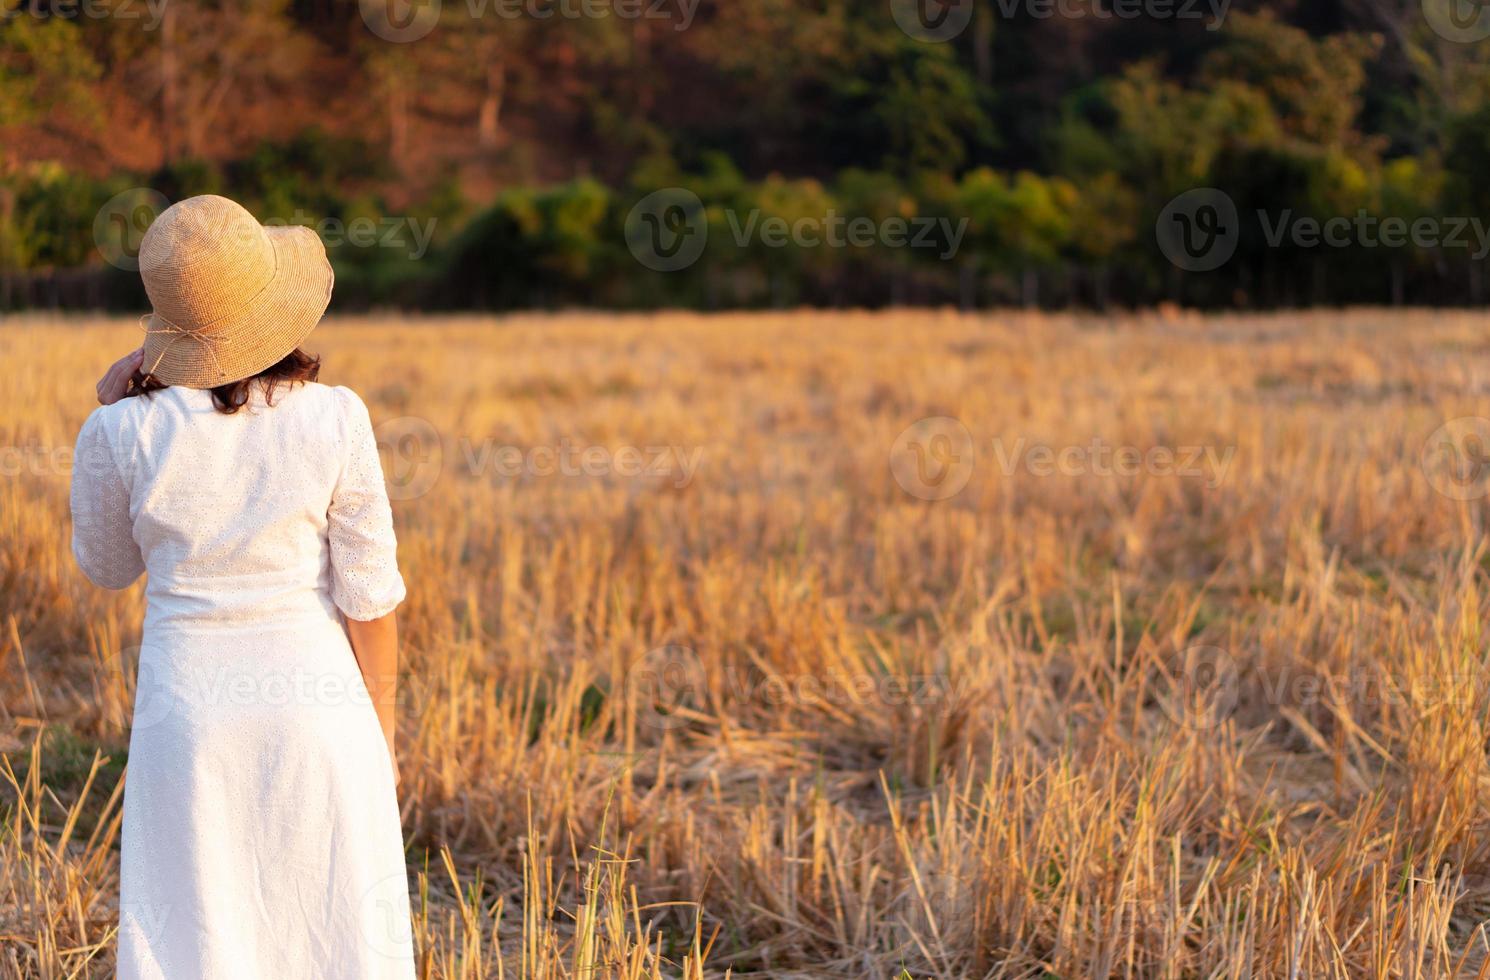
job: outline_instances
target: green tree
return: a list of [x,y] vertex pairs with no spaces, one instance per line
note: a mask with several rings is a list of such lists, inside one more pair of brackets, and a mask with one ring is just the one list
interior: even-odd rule
[[1354,125],[1360,112],[1367,60],[1380,49],[1380,37],[1346,33],[1315,38],[1305,31],[1280,22],[1268,11],[1256,15],[1234,10],[1228,18],[1223,46],[1209,54],[1203,63],[1196,83],[1207,90],[1223,85],[1244,85],[1266,96],[1283,136],[1314,144],[1333,147],[1352,145],[1362,140]]
[[100,77],[101,69],[83,42],[80,29],[74,22],[59,18],[42,18],[16,10],[18,0],[0,0],[0,173],[20,162],[21,142],[14,137],[17,128],[63,111],[81,117],[95,126],[101,122],[100,109],[90,84]]
[[1109,298],[1109,279],[1113,263],[1137,237],[1140,209],[1137,193],[1115,172],[1106,171],[1075,186],[1074,200],[1069,213],[1069,245],[1076,258],[1091,269],[1094,302],[1100,307],[1106,306]]
[[1038,303],[1039,273],[1056,264],[1073,231],[1071,220],[1079,197],[1074,185],[1061,178],[1045,178],[1025,171],[1008,178],[988,168],[980,168],[965,175],[957,190],[958,213],[969,219],[966,242],[965,269],[979,269],[986,265],[1017,278],[1020,298],[1026,304]]
[[[1411,228],[1418,220],[1436,216],[1444,199],[1444,173],[1431,162],[1415,157],[1403,157],[1386,164],[1376,176],[1376,195],[1379,202],[1379,214],[1384,219],[1396,218]],[[1393,305],[1401,305],[1406,300],[1406,278],[1411,273],[1431,266],[1432,256],[1410,243],[1387,249],[1390,280],[1390,298]]]

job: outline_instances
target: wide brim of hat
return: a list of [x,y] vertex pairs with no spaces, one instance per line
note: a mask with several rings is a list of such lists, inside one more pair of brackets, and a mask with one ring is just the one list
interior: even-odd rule
[[[317,326],[329,304],[335,277],[323,245],[314,230],[300,226],[271,226],[264,229],[275,253],[275,271],[272,279],[244,309],[224,312],[209,323],[165,323],[154,312],[147,317],[142,368],[165,385],[206,389],[249,378],[272,366],[296,349]],[[187,330],[198,331],[200,336],[188,335]]]

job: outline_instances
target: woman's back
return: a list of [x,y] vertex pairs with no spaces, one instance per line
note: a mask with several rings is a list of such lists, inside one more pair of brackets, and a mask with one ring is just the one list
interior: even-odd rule
[[[334,616],[338,607],[355,619],[377,618],[402,599],[402,583],[390,561],[393,552],[391,522],[366,407],[350,389],[305,383],[277,390],[268,404],[260,390],[234,415],[216,411],[209,391],[172,387],[98,409],[83,428],[78,464],[94,485],[118,480],[117,492],[88,484],[74,505],[81,519],[113,524],[137,545],[143,569],[128,546],[89,548],[112,534],[80,536],[79,564],[100,584],[116,588],[148,570],[146,630],[197,629],[214,631],[291,629]],[[110,512],[95,505],[111,500],[128,500],[128,513]]]

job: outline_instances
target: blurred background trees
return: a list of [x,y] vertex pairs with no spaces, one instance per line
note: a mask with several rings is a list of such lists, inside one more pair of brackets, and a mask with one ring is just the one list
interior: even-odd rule
[[[422,8],[351,0],[0,0],[0,307],[140,303],[133,275],[102,263],[92,232],[96,211],[127,187],[153,187],[170,199],[201,192],[229,193],[266,221],[434,221],[431,246],[422,252],[328,240],[345,303],[475,307],[941,303],[1278,305],[1328,302],[1480,303],[1486,264],[1471,233],[1465,246],[1321,247],[1269,242],[1257,217],[1470,220],[1490,221],[1490,41],[1453,40],[1436,31],[1420,0],[1334,0],[1234,3],[1218,23],[1209,4],[1155,6],[1142,17],[1115,17],[1105,0],[1068,0],[1066,17],[1037,2],[976,0],[969,26],[944,44],[915,40],[896,25],[889,3],[836,0],[591,0],[459,0]],[[1168,201],[1197,186],[1223,189],[1244,220],[1236,255],[1215,272],[1180,274],[1155,245],[1154,225]],[[696,264],[679,272],[654,273],[631,257],[623,229],[633,203],[663,186],[688,187],[706,204],[710,245]],[[967,219],[966,233],[950,256],[946,247],[774,245],[738,234],[752,216],[787,220]],[[429,32],[404,44],[388,40],[369,26],[400,11],[438,11]]]

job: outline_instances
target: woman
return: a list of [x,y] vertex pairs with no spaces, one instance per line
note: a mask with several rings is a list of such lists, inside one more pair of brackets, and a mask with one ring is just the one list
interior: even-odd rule
[[143,347],[114,365],[97,387],[100,402],[79,435],[72,488],[73,551],[84,573],[99,586],[122,590],[148,571],[145,618],[124,802],[118,964],[120,980],[407,980],[413,976],[408,901],[394,767],[395,608],[404,597],[388,500],[367,409],[351,390],[315,384],[318,362],[298,349],[328,306],[333,277],[320,240],[304,227],[263,228],[239,205],[218,196],[183,200],[160,215],[141,242],[141,272],[152,306]]

